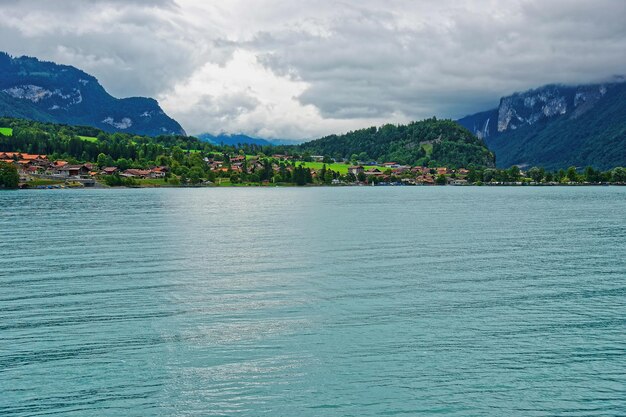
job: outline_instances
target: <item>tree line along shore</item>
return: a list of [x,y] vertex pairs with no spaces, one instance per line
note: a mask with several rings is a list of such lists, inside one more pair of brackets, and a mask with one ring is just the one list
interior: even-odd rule
[[396,185],[577,185],[626,184],[626,168],[617,167],[609,171],[600,171],[588,166],[582,173],[574,167],[550,173],[536,166],[525,171],[516,166],[506,169],[472,167],[468,169],[464,168],[431,167],[402,165],[395,162],[376,163],[370,160],[369,165],[331,162],[318,162],[296,159],[289,155],[275,155],[215,154],[206,157],[196,152],[187,153],[181,150],[175,152],[174,163],[135,168],[126,160],[113,161],[110,156],[101,153],[95,162],[80,162],[55,159],[43,154],[32,154],[16,152],[0,152],[0,188],[37,188],[96,187],[231,186],[328,185],[333,186]]

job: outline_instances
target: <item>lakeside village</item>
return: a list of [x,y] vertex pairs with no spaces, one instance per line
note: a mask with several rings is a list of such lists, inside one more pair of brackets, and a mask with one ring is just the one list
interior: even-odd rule
[[352,164],[348,161],[338,162],[322,156],[307,156],[305,160],[290,155],[278,154],[272,155],[214,154],[204,157],[199,154],[190,154],[197,161],[191,168],[178,166],[174,171],[167,165],[138,168],[109,164],[112,160],[101,153],[96,163],[73,163],[63,160],[53,160],[46,155],[15,152],[0,152],[0,164],[14,167],[19,178],[16,185],[20,188],[58,188],[124,186],[130,187],[272,185],[394,185],[536,185],[587,184],[626,184],[626,170],[620,167],[604,173],[588,167],[582,175],[574,167],[554,173],[545,172],[542,168],[533,168],[525,172],[516,167],[504,170],[486,168],[471,170],[463,168],[431,167],[404,165],[393,162],[378,163],[374,161]]
[[116,166],[101,166],[93,163],[73,164],[63,160],[52,160],[46,155],[11,152],[0,152],[0,162],[15,166],[19,175],[19,188],[41,188],[88,187],[101,185],[150,186],[168,185],[173,186],[184,185],[228,185],[260,183],[265,185],[287,183],[294,183],[298,185],[314,184],[337,185],[418,185],[452,184],[461,185],[467,183],[466,177],[470,171],[466,169],[453,170],[443,167],[434,168],[422,167],[413,167],[392,162],[381,163],[369,162],[369,166],[359,165],[338,164],[333,161],[327,165],[323,163],[324,157],[313,156],[309,162],[295,160],[291,155],[273,155],[269,157],[238,155],[222,155],[218,160],[215,156],[202,158],[206,167],[202,170],[184,172],[179,175],[174,175],[168,166],[156,166],[143,169],[131,168],[122,169]]

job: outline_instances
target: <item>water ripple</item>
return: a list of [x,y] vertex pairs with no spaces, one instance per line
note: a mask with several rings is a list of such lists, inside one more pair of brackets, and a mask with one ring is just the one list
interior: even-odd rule
[[0,416],[62,415],[189,416],[386,416],[390,415],[501,416],[626,416],[626,216],[626,187],[477,188],[449,187],[357,188],[82,190],[0,192],[0,387]]

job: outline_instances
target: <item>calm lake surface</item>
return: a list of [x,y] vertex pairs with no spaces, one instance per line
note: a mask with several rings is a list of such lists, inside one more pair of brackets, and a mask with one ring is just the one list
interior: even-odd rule
[[369,416],[394,415],[491,416],[626,416],[626,187],[402,187],[350,188],[57,190],[0,192],[0,416],[60,415],[65,416]]

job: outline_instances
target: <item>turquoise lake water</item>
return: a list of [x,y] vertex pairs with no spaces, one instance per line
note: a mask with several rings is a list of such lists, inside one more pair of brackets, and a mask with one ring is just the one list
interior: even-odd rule
[[0,192],[0,416],[378,416],[401,415],[482,416],[626,416],[626,187],[356,187],[350,188],[57,190]]

